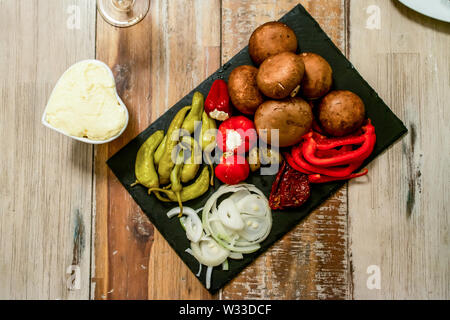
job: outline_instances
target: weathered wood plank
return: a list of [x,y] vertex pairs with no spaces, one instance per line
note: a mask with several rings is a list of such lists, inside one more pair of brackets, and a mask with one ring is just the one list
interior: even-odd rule
[[[347,189],[344,187],[321,207],[313,213],[244,271],[222,291],[221,297],[227,299],[342,299],[351,297],[351,281],[349,277],[349,268],[347,242]],[[249,1],[223,0],[222,40],[223,48],[222,54],[223,62],[227,60],[248,43],[248,39],[255,28],[266,21],[276,20],[296,5],[299,1]],[[300,1],[341,49],[345,52],[346,46],[346,18],[345,1],[337,0],[335,1]]]
[[102,60],[110,66],[114,73],[118,92],[126,105],[130,114],[130,119],[128,127],[122,136],[111,144],[95,147],[95,189],[96,201],[94,242],[95,240],[95,268],[92,272],[95,289],[94,298],[99,299],[145,299],[147,295],[147,289],[145,285],[147,277],[147,263],[154,233],[153,227],[126,191],[114,176],[105,163],[107,159],[147,126],[150,122],[149,116],[151,109],[148,99],[148,94],[150,78],[150,15],[138,24],[132,27],[122,29],[113,27],[104,21],[100,14],[97,14],[97,59]]
[[[450,119],[448,104],[450,97],[449,84],[450,56],[450,25],[421,15],[394,1],[351,1],[350,16],[350,57],[355,66],[399,117],[404,121],[409,130],[408,135],[391,148],[369,167],[369,182],[366,177],[350,183],[349,192],[349,208],[351,249],[353,260],[354,296],[360,299],[446,299],[450,298],[449,257],[450,248],[448,238],[450,200],[448,186],[450,175],[448,163],[450,147],[446,138],[450,133],[448,124]],[[376,289],[376,273],[379,269],[380,287]]]
[[[152,52],[152,66],[154,71],[152,74],[151,103],[156,113],[156,117],[160,115],[217,69],[220,65],[220,0],[194,0],[187,5],[185,1],[152,1],[152,12],[154,16],[151,48]],[[210,295],[168,244],[161,234],[155,231],[155,239],[149,261],[149,299],[211,299]]]
[[[92,202],[92,146],[78,142],[45,128],[41,123],[42,114],[52,89],[60,76],[70,65],[82,59],[93,58],[95,53],[95,3],[78,0],[27,1],[0,1],[0,114],[0,162],[2,166],[0,173],[0,299],[88,299],[90,287],[90,242]],[[73,290],[69,290],[68,281],[73,270],[76,281],[70,284]]]
[[218,67],[220,63],[220,2],[196,0],[187,6],[184,1],[151,1],[151,9],[146,18],[138,24],[130,28],[120,29],[110,26],[98,16],[97,35],[97,57],[110,65],[115,74],[119,92],[130,112],[131,117],[129,127],[121,138],[107,146],[96,148],[96,229],[95,233],[96,251],[95,275],[93,280],[96,284],[95,299],[166,299],[183,298],[190,299],[207,298],[211,297],[153,226],[106,166],[105,160],[135,136]]

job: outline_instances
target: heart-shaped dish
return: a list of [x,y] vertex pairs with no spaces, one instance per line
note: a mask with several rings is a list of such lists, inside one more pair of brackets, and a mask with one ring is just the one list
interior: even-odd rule
[[[120,136],[125,130],[128,124],[129,118],[129,114],[127,109],[125,105],[120,97],[117,92],[117,90],[115,90],[117,100],[124,111],[126,119],[123,128],[114,136],[108,139],[104,140],[94,140],[82,137],[71,135],[67,133],[60,129],[53,126],[46,120],[48,104],[45,109],[41,120],[43,125],[57,132],[74,139],[83,142],[91,144],[103,144],[108,143],[114,140]],[[93,59],[89,59],[87,60],[83,60],[76,63],[67,69],[62,75],[59,79],[54,88],[50,96],[53,95],[54,91],[58,86],[59,81],[64,78],[64,75],[75,66],[81,63],[85,63],[87,62],[96,64],[106,69],[115,83],[114,76],[110,68],[106,64],[101,61]]]

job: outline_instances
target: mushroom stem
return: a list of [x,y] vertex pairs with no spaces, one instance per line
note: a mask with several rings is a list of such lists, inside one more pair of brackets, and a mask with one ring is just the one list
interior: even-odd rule
[[291,93],[290,95],[291,97],[295,97],[299,91],[300,89],[300,85],[301,84],[297,85],[296,89],[295,87],[294,89]]

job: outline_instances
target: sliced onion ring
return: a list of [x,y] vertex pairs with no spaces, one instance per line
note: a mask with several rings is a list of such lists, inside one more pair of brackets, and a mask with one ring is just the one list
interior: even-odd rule
[[237,209],[242,213],[245,213],[257,216],[265,216],[268,207],[268,203],[266,203],[265,199],[260,196],[261,195],[251,194],[239,200],[236,204]]
[[211,282],[213,267],[209,267],[207,268],[206,277],[206,287],[208,290],[211,286]]
[[229,257],[229,258],[237,260],[243,259],[243,255],[242,253],[230,252]]
[[267,219],[261,218],[257,216],[245,215],[243,219],[245,227],[243,230],[238,231],[238,234],[243,238],[248,241],[261,241],[265,239],[270,231],[268,223],[269,223]]
[[242,230],[244,227],[244,223],[238,210],[234,202],[229,199],[224,199],[218,208],[218,216],[223,225],[228,228],[232,230]]
[[208,238],[197,243],[195,242],[191,242],[191,246],[192,252],[195,258],[201,263],[209,267],[214,267],[222,264],[227,258],[230,252],[219,245],[212,238]]
[[[250,184],[240,184],[238,185],[222,185],[207,201],[203,209],[202,216],[202,221],[205,232],[215,239],[217,243],[233,253],[250,253],[258,250],[260,247],[259,243],[265,239],[270,232],[272,225],[272,216],[268,201],[261,190]],[[231,237],[223,231],[229,229],[225,226],[220,226],[222,220],[217,220],[216,207],[218,199],[226,193],[234,193],[229,198],[237,200],[245,207],[253,199],[258,201],[258,205],[262,206],[266,209],[260,210],[254,210],[248,209],[243,211],[250,211],[245,215],[257,214],[257,218],[261,218],[262,227],[256,235],[246,232],[244,233],[246,237]],[[256,199],[255,194],[259,196]],[[251,195],[252,197],[246,200]],[[239,196],[235,195],[239,193]],[[245,193],[251,193],[250,195]]]
[[[184,222],[184,226],[186,230],[186,234],[187,238],[191,241],[196,242],[200,241],[203,233],[202,222],[195,210],[189,207],[183,207],[183,215],[187,216]],[[167,212],[167,217],[171,218],[179,214],[181,210],[180,211],[180,207],[175,207]]]

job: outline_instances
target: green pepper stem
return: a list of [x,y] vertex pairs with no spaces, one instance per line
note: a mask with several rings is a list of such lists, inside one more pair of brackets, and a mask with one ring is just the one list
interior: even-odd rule
[[133,187],[139,184],[138,180],[135,181],[135,182],[130,185],[130,187]]
[[162,192],[168,195],[169,191],[164,189],[158,188],[152,188],[148,190],[148,194],[150,195],[153,192],[158,199],[165,202],[171,202],[171,200],[170,199],[166,199],[162,197],[159,193],[160,192]]
[[158,191],[154,191],[154,193],[158,200],[165,202],[171,202],[171,200],[169,199],[165,199],[167,198],[162,197]]
[[214,186],[214,167],[212,163],[210,163],[211,172],[210,185],[213,186]]
[[178,217],[181,217],[183,214],[183,207],[181,199],[181,195],[180,192],[176,192],[176,196],[179,204],[180,210],[180,214],[179,212]]
[[212,161],[212,159],[211,159],[209,154],[208,151],[205,154],[205,156],[207,163],[210,167],[211,168],[211,172],[210,185],[213,186],[214,186],[214,167]]

